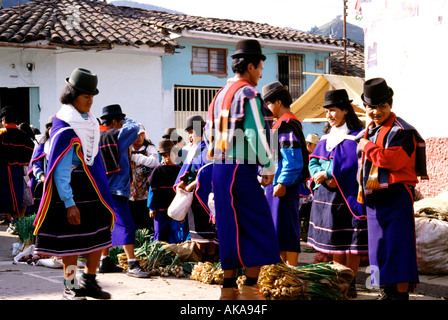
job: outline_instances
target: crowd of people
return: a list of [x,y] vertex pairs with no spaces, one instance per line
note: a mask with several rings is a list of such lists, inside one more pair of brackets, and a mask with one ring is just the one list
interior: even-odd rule
[[[96,280],[96,272],[122,272],[109,256],[109,249],[114,246],[122,246],[128,260],[127,275],[143,279],[150,276],[137,262],[134,250],[136,229],[153,230],[153,239],[173,243],[190,240],[196,243],[204,261],[219,261],[224,274],[220,299],[263,299],[257,284],[261,266],[283,262],[296,268],[301,250],[301,220],[305,215],[309,224],[306,244],[320,252],[332,255],[333,260],[357,272],[361,255],[368,254],[372,272],[372,282],[384,289],[382,299],[406,300],[418,281],[413,213],[414,189],[420,178],[426,178],[425,144],[416,129],[392,112],[393,91],[382,77],[366,80],[361,98],[372,123],[364,124],[356,114],[345,89],[327,90],[324,105],[327,121],[322,137],[317,134],[304,135],[302,125],[290,108],[292,100],[287,87],[276,81],[263,87],[261,93],[256,89],[266,59],[257,40],[238,41],[232,60],[233,76],[215,96],[209,107],[207,120],[196,114],[188,118],[184,128],[189,140],[186,144],[174,128],[167,128],[157,146],[148,139],[144,126],[127,116],[118,104],[104,106],[99,120],[91,111],[93,99],[98,93],[98,77],[88,70],[77,67],[68,78],[60,99],[61,109],[46,124],[46,131],[39,141],[18,125],[14,107],[6,107],[1,110],[0,157],[1,210],[8,213],[11,221],[24,215],[27,207],[32,207],[37,214],[35,221],[35,254],[62,257],[64,277],[63,298],[79,300],[88,296],[100,299],[110,299],[110,294],[102,290]],[[179,189],[195,194],[184,221],[170,219],[168,208]],[[84,272],[78,281],[75,270],[79,254],[87,257]],[[246,282],[238,289],[237,281],[240,268],[245,270]],[[356,298],[355,277],[348,295]]]

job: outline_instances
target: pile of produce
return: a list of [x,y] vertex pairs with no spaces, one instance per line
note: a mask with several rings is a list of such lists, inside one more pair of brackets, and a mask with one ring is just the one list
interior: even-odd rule
[[[164,247],[165,242],[156,241],[152,241],[151,237],[145,235],[145,231],[141,234],[137,235],[136,244],[141,244],[135,248],[135,252],[136,258],[142,268],[154,276],[164,276],[166,277],[172,275],[176,277],[184,277],[189,268],[187,265],[184,269],[183,263],[179,260],[179,256],[175,255]],[[128,266],[127,257],[124,252],[117,254],[118,265],[124,270],[126,270]]]
[[309,300],[345,300],[349,286],[355,275],[352,270],[339,264],[332,262],[296,267],[292,267],[282,263],[271,265],[263,266],[260,272],[258,283],[261,291],[267,299],[276,300],[290,300],[294,299]]
[[33,223],[36,217],[36,214],[34,214],[30,216],[20,217],[15,219],[15,225],[19,240],[21,242],[24,244],[24,248],[26,248],[31,245],[34,244],[35,240],[35,236],[33,235],[35,227],[34,227]]
[[199,281],[206,284],[222,284],[223,280],[223,276],[224,272],[221,268],[219,263],[215,264],[208,262],[199,262],[195,264],[192,270],[190,278],[194,280]]

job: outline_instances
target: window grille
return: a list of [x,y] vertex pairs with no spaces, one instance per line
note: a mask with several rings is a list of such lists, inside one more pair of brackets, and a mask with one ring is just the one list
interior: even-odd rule
[[300,97],[303,93],[303,68],[302,66],[303,56],[299,54],[278,54],[278,77],[279,81],[284,85],[288,86],[291,96],[294,101]]
[[174,100],[175,122],[175,126],[179,134],[183,133],[186,120],[190,115],[201,115],[206,122],[208,115],[208,107],[216,93],[219,91],[220,87],[205,87],[183,86],[174,86]]

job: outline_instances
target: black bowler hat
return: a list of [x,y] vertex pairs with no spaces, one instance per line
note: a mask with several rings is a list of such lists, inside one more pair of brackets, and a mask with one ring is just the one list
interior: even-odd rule
[[364,88],[362,96],[361,94],[361,99],[366,105],[374,107],[379,106],[383,104],[392,98],[394,94],[393,90],[386,83],[385,79],[381,78],[375,78],[368,80],[364,84]]
[[251,40],[243,40],[239,41],[236,45],[235,53],[230,57],[235,58],[237,58],[243,56],[259,56],[263,61],[266,60],[266,56],[262,54],[261,46],[259,42],[256,40]]
[[122,111],[121,107],[117,104],[112,104],[114,105],[110,105],[103,107],[102,112],[102,114],[100,118],[102,119],[113,116],[122,116],[123,118],[126,116]]
[[85,94],[96,95],[99,93],[99,90],[97,89],[98,79],[96,74],[92,74],[89,70],[81,68],[77,68],[71,72],[70,78],[65,79],[67,84]]
[[6,116],[10,116],[17,117],[17,113],[14,107],[10,106],[6,106],[2,108],[0,114],[0,119],[1,119]]
[[335,90],[330,90],[325,93],[325,105],[322,107],[327,108],[335,106],[336,107],[342,107],[346,105],[350,105],[350,103],[354,100],[349,100],[349,98],[346,90],[344,89],[339,89]]
[[281,91],[286,91],[288,90],[288,86],[284,86],[284,85],[277,81],[267,85],[262,88],[262,92],[264,100],[269,100],[270,97],[277,93]]
[[194,115],[187,118],[186,123],[185,131],[189,131],[188,130],[197,128],[197,123],[201,123],[200,124],[201,129],[206,123],[200,115]]
[[179,135],[177,133],[176,128],[166,128],[163,135],[162,136],[163,139],[169,139],[173,141],[178,141]]
[[159,141],[159,146],[158,153],[162,154],[165,153],[170,153],[174,146],[174,142],[173,141],[168,139],[164,139],[164,140]]

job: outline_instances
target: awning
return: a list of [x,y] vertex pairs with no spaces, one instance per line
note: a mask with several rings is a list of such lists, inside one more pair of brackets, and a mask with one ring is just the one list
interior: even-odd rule
[[329,90],[342,89],[346,90],[354,108],[355,111],[359,117],[365,117],[365,111],[361,97],[363,90],[364,79],[357,77],[343,76],[339,75],[323,74],[324,75],[319,75],[310,88],[291,105],[291,110],[301,122],[306,119],[325,118],[325,109],[321,106],[325,104],[325,93]]

